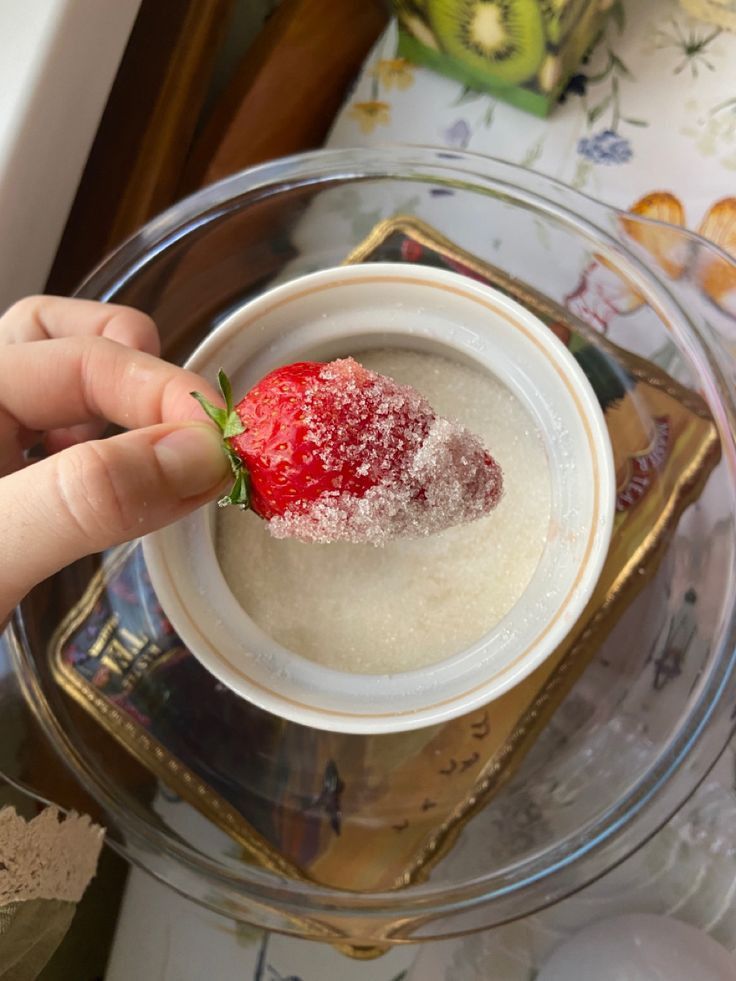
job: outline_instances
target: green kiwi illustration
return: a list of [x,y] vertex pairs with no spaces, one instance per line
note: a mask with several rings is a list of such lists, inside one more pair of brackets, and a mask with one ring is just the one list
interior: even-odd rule
[[439,51],[440,47],[429,24],[426,11],[426,0],[394,0],[394,8],[400,24],[405,31],[426,47]]
[[393,5],[396,15],[401,27],[423,45],[439,52],[440,47],[433,33],[428,20],[426,8],[427,0],[394,0]]
[[600,12],[597,5],[592,4],[584,10],[580,19],[571,33],[561,53],[563,57],[565,72],[570,74],[577,68],[584,57],[594,45],[600,35],[602,25]]
[[393,0],[393,6],[396,13],[399,18],[410,16],[417,16],[425,20],[427,19],[427,0]]
[[558,55],[548,54],[545,59],[540,69],[537,77],[538,85],[541,91],[548,94],[555,90],[562,80],[562,62]]
[[445,51],[477,73],[483,73],[511,84],[521,83],[531,78],[540,66],[545,51],[545,36],[538,0],[428,0],[428,9],[430,22],[439,41]]
[[399,19],[406,31],[410,34],[418,41],[425,46],[439,52],[440,47],[438,42],[430,27],[424,19],[416,15],[405,15]]
[[543,16],[545,29],[547,37],[551,44],[558,45],[566,38],[570,31],[578,21],[585,8],[591,0],[538,0]]

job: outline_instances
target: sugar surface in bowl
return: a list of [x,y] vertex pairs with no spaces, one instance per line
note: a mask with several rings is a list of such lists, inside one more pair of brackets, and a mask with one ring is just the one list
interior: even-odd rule
[[550,480],[546,450],[529,414],[507,387],[485,372],[433,354],[393,349],[356,354],[356,359],[369,368],[417,388],[441,415],[458,421],[480,437],[504,471],[504,497],[488,517],[420,539],[400,539],[379,547],[346,543],[310,544],[273,538],[260,518],[230,507],[218,512],[216,546],[223,574],[237,600],[256,623],[281,645],[327,667],[360,673],[396,673],[429,664],[455,654],[481,638],[511,609],[527,586],[540,559],[548,529],[550,510]]

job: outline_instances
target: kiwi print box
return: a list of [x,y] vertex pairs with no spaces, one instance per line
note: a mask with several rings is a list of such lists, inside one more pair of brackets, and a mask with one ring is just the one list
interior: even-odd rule
[[612,0],[392,0],[400,28],[399,53],[409,60],[425,64],[439,72],[455,78],[471,88],[490,91],[502,99],[538,115],[545,116],[551,111],[583,57],[599,35],[608,12],[614,5]]
[[[665,549],[667,528],[700,493],[719,456],[719,440],[702,400],[652,365],[617,349],[565,311],[456,248],[429,228],[411,219],[383,222],[346,261],[416,261],[451,269],[493,284],[529,307],[561,337],[586,371],[604,408],[614,450],[618,483],[616,530],[594,598],[562,646],[523,683],[483,709],[445,724],[413,732],[367,737],[324,732],[299,726],[261,711],[224,688],[185,649],[158,606],[138,546],[113,551],[81,600],[57,629],[48,653],[57,682],[171,790],[202,812],[239,844],[244,859],[287,874],[353,890],[398,888],[427,875],[436,859],[447,853],[466,821],[492,798],[538,738],[555,709],[637,595],[654,576]],[[646,405],[655,431],[643,429],[633,405]]]

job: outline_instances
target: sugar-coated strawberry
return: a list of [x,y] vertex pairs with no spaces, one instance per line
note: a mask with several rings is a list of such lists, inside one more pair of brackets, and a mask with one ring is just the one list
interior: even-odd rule
[[193,393],[220,428],[236,479],[231,493],[219,503],[248,507],[266,520],[273,535],[322,542],[340,540],[378,543],[400,535],[419,536],[482,516],[494,507],[502,494],[502,472],[477,439],[459,425],[437,418],[429,403],[415,390],[365,368],[349,357],[329,363],[301,362],[276,369],[260,381],[237,405],[233,405],[231,386],[223,371],[218,377],[226,408],[217,408],[197,393]]

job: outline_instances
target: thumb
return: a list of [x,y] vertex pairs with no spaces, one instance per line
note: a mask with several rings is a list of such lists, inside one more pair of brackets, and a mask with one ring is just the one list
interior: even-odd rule
[[0,480],[0,549],[0,622],[35,584],[76,559],[146,534],[179,519],[215,496],[225,482],[230,469],[215,428],[203,423],[165,424],[129,432],[108,439],[78,444]]

